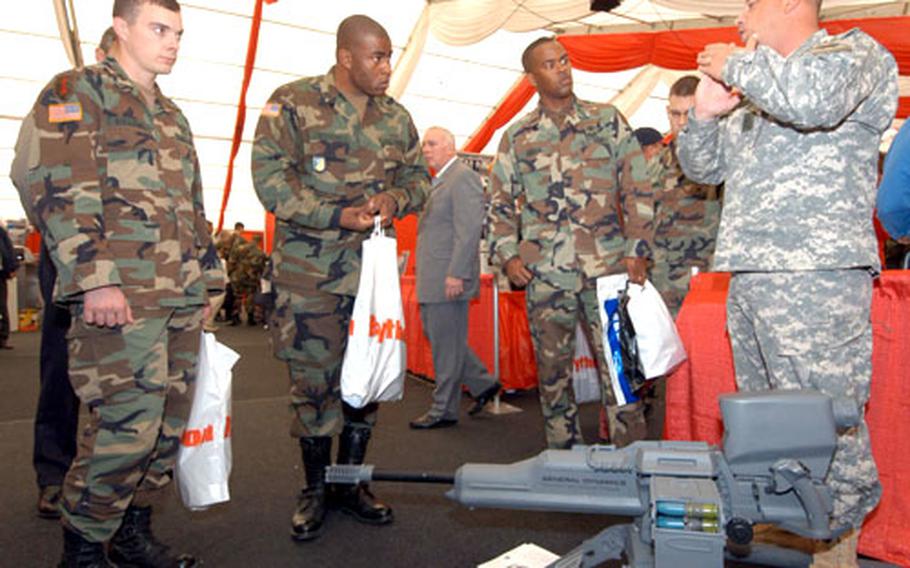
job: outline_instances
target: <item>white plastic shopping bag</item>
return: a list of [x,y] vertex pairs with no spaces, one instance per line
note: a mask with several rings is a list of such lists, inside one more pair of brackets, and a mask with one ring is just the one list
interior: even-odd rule
[[406,356],[402,302],[399,275],[397,267],[397,244],[395,238],[386,237],[377,216],[372,235],[363,242],[362,263],[358,290],[354,305],[341,375],[341,388],[343,401],[356,408],[360,408],[372,402],[400,400],[403,396]]
[[636,365],[645,379],[653,379],[667,374],[686,358],[686,353],[671,316],[659,293],[648,280],[644,285],[628,284],[628,276],[624,273],[597,278],[597,289],[599,309],[604,332],[604,343],[612,390],[619,404],[623,405],[639,399],[634,393],[632,377],[627,371],[621,357],[620,332],[620,313],[622,296],[628,294],[627,313],[634,329],[635,343],[638,358]]
[[589,344],[580,323],[576,327],[575,354],[573,364],[573,389],[576,403],[580,404],[598,401],[601,399],[600,380],[597,364]]
[[629,298],[628,310],[634,326],[640,361],[645,378],[651,379],[666,375],[688,357],[672,317],[657,289],[647,280],[643,286],[631,285],[628,290]]
[[230,499],[228,484],[232,464],[231,441],[231,396],[232,368],[240,357],[237,353],[217,341],[214,334],[202,333],[193,405],[178,452],[175,473],[178,489],[184,505],[192,510],[201,510]]

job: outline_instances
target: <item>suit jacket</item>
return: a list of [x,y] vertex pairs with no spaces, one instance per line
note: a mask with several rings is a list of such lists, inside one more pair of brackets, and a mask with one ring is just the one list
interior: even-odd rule
[[479,244],[484,216],[484,201],[481,177],[457,158],[440,176],[434,178],[429,199],[419,222],[417,242],[416,265],[418,302],[423,303],[437,303],[450,301],[445,296],[445,276],[464,279],[464,292],[457,300],[471,299],[479,292]]

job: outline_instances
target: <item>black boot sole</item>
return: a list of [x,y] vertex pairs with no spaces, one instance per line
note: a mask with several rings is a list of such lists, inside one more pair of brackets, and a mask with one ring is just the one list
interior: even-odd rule
[[358,522],[371,525],[378,526],[390,524],[394,521],[394,516],[392,513],[387,517],[376,519],[365,517],[358,514],[354,509],[344,506],[336,506],[335,508],[339,511],[354,518]]
[[322,535],[325,531],[325,523],[320,528],[315,531],[304,533],[299,533],[291,529],[290,534],[293,541],[298,542],[308,542],[316,539]]

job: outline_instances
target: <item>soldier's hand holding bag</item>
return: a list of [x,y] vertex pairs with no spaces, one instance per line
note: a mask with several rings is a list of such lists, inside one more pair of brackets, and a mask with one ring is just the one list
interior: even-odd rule
[[377,215],[373,232],[363,243],[362,262],[358,290],[354,305],[340,381],[343,401],[358,409],[372,402],[400,400],[403,396],[404,378],[406,370],[406,351],[403,334],[404,327],[399,275],[397,265],[397,244],[395,239],[385,236]]

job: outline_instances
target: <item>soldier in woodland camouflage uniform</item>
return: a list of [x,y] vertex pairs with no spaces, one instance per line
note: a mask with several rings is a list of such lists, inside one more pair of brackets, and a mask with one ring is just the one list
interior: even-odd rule
[[237,225],[243,225],[237,222],[234,231],[224,230],[219,234],[215,244],[217,252],[222,261],[222,265],[227,274],[226,281],[225,292],[222,304],[222,308],[225,314],[224,319],[232,325],[237,325],[240,323],[235,308],[236,305],[233,287],[230,281],[230,276],[233,271],[233,267],[231,263],[231,254],[237,243],[243,241],[242,232],[237,230]]
[[292,436],[299,439],[307,481],[292,519],[292,538],[310,541],[322,532],[326,505],[339,508],[366,523],[383,524],[392,521],[391,509],[375,501],[365,486],[325,489],[323,468],[331,462],[332,437],[341,433],[337,463],[362,463],[375,419],[376,403],[357,410],[341,402],[339,378],[351,313],[359,279],[361,246],[377,213],[389,224],[393,215],[403,216],[418,210],[426,199],[430,178],[421,154],[419,138],[407,110],[385,94],[390,76],[391,44],[386,30],[366,16],[352,16],[342,21],[337,34],[336,65],[325,75],[301,79],[278,88],[266,104],[258,125],[252,159],[253,182],[261,202],[276,218],[276,242],[272,256],[272,281],[277,295],[271,330],[276,357],[288,363],[291,382]]
[[195,566],[192,557],[175,557],[150,533],[151,497],[170,481],[176,454],[191,404],[197,353],[207,291],[223,288],[220,266],[206,225],[198,163],[189,126],[181,111],[155,85],[156,74],[168,73],[176,60],[182,28],[179,4],[172,0],[115,0],[113,15],[119,50],[99,65],[58,74],[39,96],[22,129],[33,134],[19,145],[17,159],[27,165],[26,185],[20,190],[24,207],[37,222],[57,271],[56,302],[69,306],[73,323],[68,334],[70,380],[78,396],[92,412],[87,427],[82,431],[78,453],[63,483],[64,566],[109,566],[103,544],[109,540],[111,559],[125,566]]
[[678,79],[670,88],[668,111],[672,139],[657,156],[652,173],[655,207],[654,263],[650,279],[660,293],[675,318],[687,292],[693,266],[700,271],[709,271],[715,243],[721,205],[718,186],[695,183],[686,178],[681,169],[676,154],[676,136],[687,121],[689,109],[694,105],[694,94],[699,78],[690,75]]
[[228,264],[233,267],[229,272],[231,284],[235,297],[234,303],[238,314],[245,313],[248,325],[255,325],[255,320],[252,303],[254,295],[259,285],[259,280],[264,270],[266,259],[265,255],[256,243],[238,239],[239,244],[233,248],[231,259]]
[[[540,106],[509,128],[502,138],[492,176],[490,232],[492,258],[502,266],[513,284],[527,287],[527,308],[539,374],[539,390],[548,447],[561,449],[583,441],[571,382],[576,324],[583,320],[590,344],[603,362],[602,335],[596,299],[596,277],[627,270],[633,282],[644,282],[652,235],[653,203],[643,154],[623,116],[614,107],[576,99],[572,91],[571,66],[564,47],[553,38],[540,38],[526,48],[521,62],[540,95]],[[605,365],[601,365],[603,401],[608,408],[611,440],[620,446],[645,436],[646,427],[640,402],[617,408]]]
[[[785,11],[778,2],[748,2],[738,22],[748,49],[722,44],[710,45],[698,57],[699,69],[708,76],[698,86],[694,111],[680,137],[679,159],[688,177],[711,185],[725,181],[725,200],[714,262],[715,269],[734,272],[727,303],[728,327],[733,347],[738,386],[743,390],[812,388],[836,397],[853,399],[862,411],[870,393],[872,336],[870,313],[873,275],[880,269],[872,220],[879,141],[895,114],[898,89],[896,64],[891,54],[862,31],[854,30],[832,37],[818,26],[818,0],[802,0]],[[877,505],[881,493],[867,429],[865,422],[841,434],[826,480],[834,495],[833,524],[856,528],[833,548],[816,553],[815,566],[855,566],[857,534],[865,516]]]

